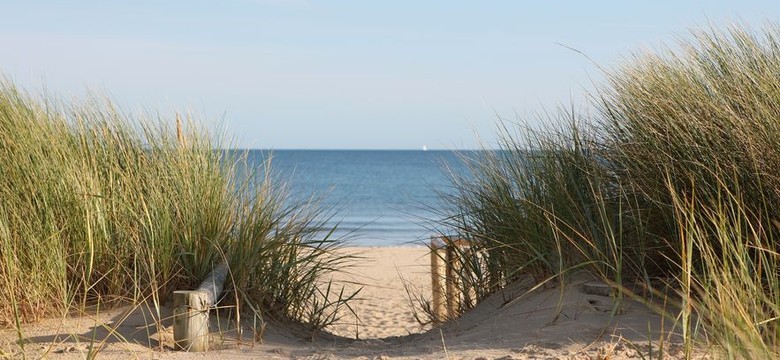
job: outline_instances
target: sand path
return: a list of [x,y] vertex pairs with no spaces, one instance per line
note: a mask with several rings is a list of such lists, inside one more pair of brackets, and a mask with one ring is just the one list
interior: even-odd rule
[[[354,317],[345,314],[343,322],[328,329],[335,334],[346,337],[364,339],[381,338],[419,333],[425,330],[415,319],[407,294],[407,288],[415,293],[420,292],[426,296],[430,293],[430,271],[428,249],[422,246],[406,246],[402,247],[369,247],[347,248],[347,252],[360,258],[347,274],[338,274],[334,277],[335,281],[360,284],[361,290],[358,298],[352,305],[359,321],[356,325]],[[356,285],[349,288],[355,289]]]
[[[120,309],[93,316],[50,320],[23,327],[24,349],[29,358],[82,359],[88,356],[91,347],[99,347],[99,358],[108,359],[283,359],[604,359],[649,358],[651,350],[657,358],[659,342],[663,337],[666,359],[681,356],[681,347],[660,334],[661,327],[671,328],[658,316],[638,302],[625,301],[616,315],[612,316],[613,298],[584,293],[581,285],[593,280],[586,278],[576,279],[566,286],[530,292],[516,286],[493,296],[459,319],[434,329],[422,328],[414,319],[402,278],[419,290],[430,292],[429,256],[426,247],[352,248],[344,250],[364,257],[349,273],[336,276],[333,280],[365,284],[360,297],[352,306],[363,323],[356,323],[351,317],[329,329],[334,333],[351,339],[324,336],[309,342],[294,336],[286,329],[268,326],[261,341],[254,340],[252,330],[246,327],[238,341],[235,331],[212,335],[212,350],[206,353],[177,352],[156,342],[161,338],[166,345],[172,335],[163,328],[148,327],[151,317],[170,317],[171,309],[142,309],[127,313]],[[9,329],[0,333],[0,359],[21,357],[21,347],[15,330]],[[161,325],[168,326],[171,322],[167,320]],[[218,326],[213,320],[212,331]]]

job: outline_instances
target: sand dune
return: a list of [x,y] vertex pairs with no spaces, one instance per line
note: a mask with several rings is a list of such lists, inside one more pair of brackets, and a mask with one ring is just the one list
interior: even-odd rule
[[[362,254],[363,259],[350,273],[336,276],[333,280],[364,284],[360,299],[352,305],[361,320],[358,324],[348,317],[330,329],[336,336],[321,336],[311,341],[302,340],[289,329],[269,324],[260,342],[250,324],[244,324],[242,333],[228,331],[212,336],[212,352],[196,354],[172,351],[171,346],[170,320],[163,321],[162,328],[146,326],[152,318],[171,316],[171,309],[122,309],[91,316],[46,321],[23,327],[25,339],[24,350],[29,356],[59,359],[82,359],[88,354],[90,343],[100,345],[100,358],[184,359],[194,357],[208,359],[443,359],[556,359],[639,358],[658,353],[662,341],[666,358],[682,356],[682,348],[660,331],[665,322],[667,333],[673,328],[641,303],[628,300],[616,308],[611,297],[590,294],[583,290],[583,285],[595,281],[587,276],[576,277],[562,287],[556,286],[531,291],[519,284],[493,296],[459,319],[436,328],[422,327],[413,319],[402,278],[417,289],[430,291],[430,278],[427,248],[422,247],[389,247],[385,248],[352,248],[345,251]],[[14,330],[4,330],[0,339],[0,358],[18,356],[22,349]],[[212,330],[231,327],[230,319],[212,317]]]

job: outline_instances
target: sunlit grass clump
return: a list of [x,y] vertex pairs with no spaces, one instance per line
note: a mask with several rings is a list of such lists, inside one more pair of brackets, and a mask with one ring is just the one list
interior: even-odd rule
[[769,26],[763,33],[734,27],[726,31],[697,32],[677,48],[633,56],[623,67],[606,74],[607,81],[592,94],[590,106],[583,115],[564,112],[542,129],[507,125],[502,132],[499,152],[483,152],[471,161],[472,176],[453,179],[458,194],[448,199],[452,209],[446,222],[479,247],[484,255],[485,273],[468,272],[463,276],[489,293],[516,279],[530,275],[541,283],[573,269],[586,269],[627,291],[636,280],[653,289],[662,284],[671,285],[669,304],[676,303],[680,313],[671,313],[689,346],[702,339],[734,358],[776,358],[780,353],[780,190],[780,27]]
[[345,299],[326,295],[321,287],[327,273],[339,267],[346,259],[331,252],[342,242],[322,236],[325,212],[315,204],[291,203],[282,185],[272,180],[267,168],[253,169],[242,152],[223,150],[225,143],[191,124],[181,140],[171,126],[175,119],[149,119],[123,113],[109,102],[95,99],[70,103],[48,98],[39,99],[24,93],[6,80],[0,88],[0,259],[0,326],[16,325],[92,306],[147,302],[163,304],[174,290],[193,289],[217,265],[226,260],[231,270],[226,287],[230,290],[223,304],[246,305],[280,321],[300,322],[319,330],[330,322]]

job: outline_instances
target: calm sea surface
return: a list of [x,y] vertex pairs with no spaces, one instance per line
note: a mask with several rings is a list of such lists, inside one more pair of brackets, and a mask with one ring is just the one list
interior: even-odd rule
[[392,151],[346,150],[251,150],[250,161],[259,165],[271,154],[272,158],[272,168],[278,179],[287,183],[294,198],[307,199],[314,195],[324,195],[326,206],[336,206],[339,210],[331,225],[339,224],[336,236],[349,235],[354,245],[385,246],[418,243],[429,238],[431,233],[429,220],[437,217],[429,210],[439,204],[439,192],[451,192],[445,166],[459,173],[466,170],[456,151]]

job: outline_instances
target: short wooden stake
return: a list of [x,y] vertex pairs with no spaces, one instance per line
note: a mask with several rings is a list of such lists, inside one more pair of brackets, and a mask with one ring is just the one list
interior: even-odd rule
[[435,322],[441,322],[445,320],[445,305],[443,293],[443,288],[441,280],[442,278],[440,260],[440,246],[438,238],[434,236],[431,239],[431,268],[432,290],[432,303],[431,305]]
[[[432,300],[431,308],[435,321],[441,322],[447,320],[456,318],[463,304],[471,304],[472,299],[476,299],[476,289],[460,281],[460,272],[463,266],[463,261],[471,261],[471,246],[467,240],[460,238],[452,238],[445,236],[431,236],[431,253]],[[442,274],[442,258],[444,263],[444,273]],[[466,260],[462,259],[460,255],[467,255]]]
[[460,300],[460,292],[457,286],[457,282],[458,276],[456,272],[459,266],[458,250],[454,247],[458,245],[448,239],[445,245],[446,256],[445,262],[446,301],[447,313],[450,320],[458,316],[458,308]]
[[[461,291],[463,299],[463,303],[468,307],[474,306],[477,300],[477,289],[471,281],[466,281],[461,284]],[[461,263],[461,265],[466,264],[467,268],[471,271],[473,271],[475,266],[479,266],[478,263],[478,256],[473,250],[470,245],[465,245],[465,250],[463,250],[463,254],[465,258]]]
[[174,291],[173,297],[174,303],[174,339],[176,349],[193,352],[207,351],[209,344],[209,311],[210,305],[207,299],[209,294],[202,291]]

